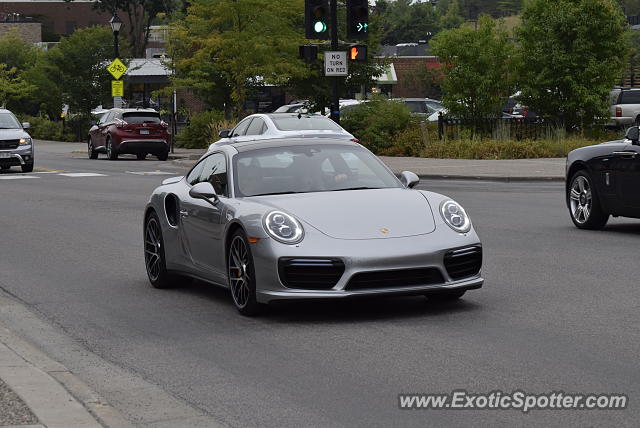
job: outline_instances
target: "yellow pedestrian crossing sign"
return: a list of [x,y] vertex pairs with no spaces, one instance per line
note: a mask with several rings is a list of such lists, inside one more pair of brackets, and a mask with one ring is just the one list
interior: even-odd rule
[[112,83],[112,97],[123,97],[124,95],[124,82],[121,80],[113,80]]
[[111,62],[107,67],[107,71],[117,80],[126,72],[128,68],[125,65],[120,59],[117,58]]

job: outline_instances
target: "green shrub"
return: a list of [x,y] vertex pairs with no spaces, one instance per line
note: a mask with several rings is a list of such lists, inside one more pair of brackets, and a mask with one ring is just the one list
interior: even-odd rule
[[341,121],[341,125],[348,131],[361,141],[360,142],[375,153],[382,153],[393,146],[393,140],[396,135],[407,128],[412,122],[412,116],[410,110],[406,107],[404,103],[380,99],[376,99],[365,103],[362,103],[350,109]]
[[62,138],[63,126],[62,122],[52,121],[43,117],[34,117],[26,116],[21,118],[21,121],[30,123],[30,127],[27,132],[35,139],[50,140],[58,141]]
[[212,143],[218,140],[218,135],[214,133],[214,127],[210,124],[223,120],[223,113],[218,111],[209,111],[191,115],[188,126],[176,136],[176,146],[189,149],[200,148],[206,148]]

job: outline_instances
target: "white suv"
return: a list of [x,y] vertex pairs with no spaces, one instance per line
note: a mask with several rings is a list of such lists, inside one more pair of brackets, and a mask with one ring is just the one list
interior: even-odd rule
[[610,98],[611,105],[610,108],[610,120],[608,126],[625,127],[636,125],[640,125],[640,88],[616,88],[611,91]]

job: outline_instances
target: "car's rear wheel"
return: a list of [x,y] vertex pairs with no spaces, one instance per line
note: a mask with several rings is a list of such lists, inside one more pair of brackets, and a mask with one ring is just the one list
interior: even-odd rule
[[95,149],[91,138],[89,138],[88,143],[88,155],[89,159],[94,159],[94,160],[98,158],[98,153]]
[[172,286],[175,278],[167,272],[162,232],[159,220],[155,212],[152,212],[147,218],[145,223],[144,240],[144,247],[145,265],[149,280],[152,286],[156,288],[168,288]]
[[107,156],[109,160],[117,160],[118,156],[117,149],[113,146],[111,138],[108,138],[106,144],[106,148]]
[[245,316],[250,316],[258,314],[262,306],[256,301],[256,280],[253,259],[246,236],[242,230],[238,230],[233,235],[227,252],[228,264],[228,281],[233,301],[238,311]]
[[169,153],[170,152],[166,151],[159,154],[157,156],[158,160],[162,161],[166,161],[168,158]]
[[34,167],[34,162],[31,162],[21,165],[21,169],[23,173],[29,173],[33,171]]
[[466,290],[452,290],[450,291],[446,291],[435,294],[427,294],[427,298],[432,301],[454,301],[460,299],[466,292]]
[[140,153],[136,155],[137,159],[140,160],[145,160],[146,158],[146,154],[140,154]]
[[609,218],[609,214],[604,212],[600,204],[596,189],[589,174],[585,169],[573,174],[568,191],[569,207],[571,218],[575,226],[582,229],[600,229],[604,227]]
[[12,167],[9,165],[2,165],[1,167],[0,165],[0,169],[3,170],[8,170]]

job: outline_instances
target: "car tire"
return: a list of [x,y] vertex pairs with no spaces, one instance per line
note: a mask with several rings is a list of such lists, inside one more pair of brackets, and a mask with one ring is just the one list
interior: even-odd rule
[[117,160],[118,156],[117,149],[113,147],[112,143],[111,138],[107,138],[106,146],[107,156],[109,160]]
[[581,229],[598,230],[603,228],[606,224],[609,218],[609,214],[603,211],[597,192],[590,174],[585,170],[580,170],[573,175],[570,182],[567,196],[570,215],[575,226]]
[[427,297],[430,301],[454,301],[460,299],[466,292],[466,290],[452,290],[448,291],[440,292],[436,294],[428,294]]
[[33,171],[34,167],[34,162],[31,162],[21,165],[21,169],[23,173],[30,173]]
[[227,271],[229,288],[233,302],[236,308],[242,315],[249,316],[253,316],[259,314],[263,306],[257,302],[256,295],[256,282],[254,265],[251,250],[245,234],[242,230],[238,230],[232,235],[227,252]]
[[93,159],[94,160],[98,158],[98,153],[94,148],[91,137],[90,139],[89,137],[88,144],[88,155],[89,159]]
[[1,167],[0,165],[0,170],[6,171],[4,170],[8,170],[12,167],[9,165],[2,165]]
[[145,154],[136,154],[137,159],[140,160],[145,160],[147,155]]
[[166,268],[166,262],[164,248],[164,244],[160,222],[156,213],[152,211],[148,216],[145,222],[144,233],[144,252],[145,266],[150,283],[155,288],[161,289],[170,288],[174,286],[176,282],[176,277],[168,272]]
[[635,126],[640,126],[640,115],[636,117],[634,123]]
[[157,155],[157,159],[161,161],[166,161],[168,158],[169,152],[167,151]]

